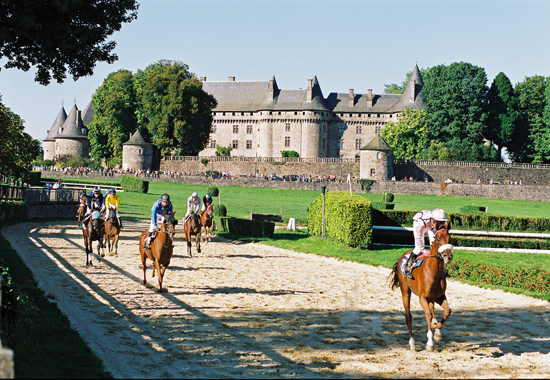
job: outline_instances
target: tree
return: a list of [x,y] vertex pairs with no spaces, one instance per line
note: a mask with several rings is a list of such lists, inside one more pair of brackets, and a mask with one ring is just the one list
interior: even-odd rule
[[396,125],[392,122],[387,123],[380,133],[382,137],[394,151],[393,153],[395,158],[416,159],[422,159],[430,141],[429,139],[428,130],[426,123],[426,111],[422,110],[414,110],[410,108],[405,108]]
[[117,55],[112,53],[116,45],[114,41],[105,42],[107,38],[120,29],[123,23],[130,22],[137,18],[138,3],[134,0],[58,0],[54,1],[32,0],[2,0],[0,4],[0,59],[6,59],[5,68],[15,68],[27,71],[33,66],[38,67],[34,80],[44,85],[49,84],[52,78],[62,84],[68,70],[74,79],[93,74],[93,69],[98,62],[112,63],[118,59]]
[[[409,82],[410,78],[412,74],[412,71],[408,71],[406,75],[406,79],[399,85],[394,83],[390,84],[385,84],[384,87],[384,93],[387,94],[403,94],[405,89]],[[421,76],[424,77],[424,76],[429,70],[429,68],[422,68],[424,69],[420,69]]]
[[208,142],[213,119],[212,110],[217,104],[215,98],[202,89],[202,84],[193,73],[188,72],[188,66],[178,61],[162,60],[149,66],[143,71],[139,71],[134,77],[134,85],[136,90],[138,126],[145,128],[151,137],[153,144],[161,150],[164,155],[170,153],[174,150],[182,155],[197,155],[199,151],[205,148]]
[[96,162],[101,162],[105,157],[110,167],[122,164],[122,145],[137,128],[137,119],[135,113],[136,106],[135,93],[133,85],[133,76],[131,72],[127,70],[120,70],[110,74],[92,96],[92,102],[94,110],[94,120],[88,125],[89,131],[89,137],[91,149],[91,155]]
[[229,157],[232,150],[232,146],[230,144],[228,147],[224,147],[219,145],[216,145],[215,157],[216,156],[222,156]]
[[34,139],[24,131],[23,121],[18,115],[14,113],[7,107],[2,104],[0,96],[0,136],[3,136],[0,140],[0,171],[2,174],[12,176],[16,178],[25,178],[29,171],[31,164],[40,153],[40,142]]
[[502,148],[506,147],[509,152],[512,146],[514,134],[519,125],[520,115],[518,108],[518,102],[512,85],[509,79],[504,73],[500,72],[495,78],[488,92],[487,98],[488,108],[488,114],[487,127],[485,135],[488,139],[497,145],[500,158],[502,152]]
[[454,152],[453,160],[478,160],[493,156],[487,149],[483,148],[485,124],[487,117],[486,107],[487,79],[484,69],[465,62],[459,62],[448,66],[442,65],[432,67],[424,76],[423,99],[427,113],[427,123],[431,139],[443,143]]

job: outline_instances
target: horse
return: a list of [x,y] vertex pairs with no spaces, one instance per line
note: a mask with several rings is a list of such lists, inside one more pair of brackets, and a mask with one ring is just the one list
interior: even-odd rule
[[144,244],[148,230],[145,230],[141,235],[139,246],[144,277],[143,284],[146,285],[146,260],[148,259],[153,262],[153,270],[152,277],[154,277],[156,272],[158,272],[159,292],[162,292],[162,284],[165,271],[169,264],[173,254],[173,236],[175,232],[175,227],[178,223],[174,216],[175,211],[170,214],[165,211],[160,228],[156,233],[156,236],[150,245],[150,249],[144,249]]
[[192,257],[191,250],[192,243],[191,238],[194,234],[195,237],[197,252],[201,253],[200,243],[201,241],[201,219],[198,213],[190,213],[188,218],[184,224],[184,230],[185,238],[187,242],[187,250],[190,257]]
[[81,226],[81,222],[83,219],[87,210],[87,205],[86,203],[87,199],[86,195],[82,195],[79,200],[80,200],[80,205],[79,203],[77,214],[76,216],[78,221],[78,225]]
[[[446,227],[437,231],[429,255],[424,258],[419,267],[415,267],[412,271],[413,279],[406,278],[400,270],[401,263],[412,250],[404,253],[394,265],[389,277],[390,286],[392,290],[399,286],[401,290],[407,325],[409,333],[409,346],[411,351],[415,351],[415,343],[412,333],[412,316],[410,310],[411,291],[417,294],[427,322],[428,328],[426,349],[433,352],[434,346],[432,328],[435,329],[435,341],[441,341],[441,328],[452,313],[445,294],[446,288],[446,275],[443,264],[448,264],[452,259],[453,248],[449,233],[450,223]],[[434,312],[434,301],[444,309],[444,314],[441,322],[437,322]]]
[[117,251],[120,231],[121,229],[116,213],[116,209],[109,208],[107,212],[108,212],[108,216],[105,225],[105,234],[107,242],[109,253],[112,253],[112,249],[114,248],[114,255],[117,256]]
[[[205,234],[204,241],[205,242],[211,241],[211,237],[213,229],[213,206],[210,204],[205,210],[201,212],[200,216],[202,225],[203,225]],[[202,239],[202,232],[201,234],[201,241]]]
[[97,247],[98,257],[105,257],[104,250],[104,222],[99,211],[93,211],[91,216],[86,222],[82,224],[83,234],[84,243],[86,251],[86,267],[93,265],[92,260],[90,256],[93,252],[92,244],[94,240],[98,242]]

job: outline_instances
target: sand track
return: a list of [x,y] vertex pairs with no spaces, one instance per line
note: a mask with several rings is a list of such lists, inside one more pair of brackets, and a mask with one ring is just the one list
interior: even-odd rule
[[[48,224],[27,223],[4,228],[2,232],[33,272],[41,287],[69,318],[74,326],[105,363],[108,370],[117,378],[231,377],[319,377],[550,378],[550,303],[499,291],[487,290],[450,281],[447,294],[453,313],[443,330],[443,340],[436,343],[435,353],[425,351],[426,333],[424,317],[416,296],[413,300],[413,324],[418,353],[407,351],[408,336],[399,290],[391,291],[387,285],[388,269],[341,261],[260,245],[226,241],[219,238],[203,247],[202,253],[188,259],[182,232],[176,239],[175,255],[165,277],[165,293],[156,293],[157,282],[148,267],[148,286],[143,286],[137,242],[146,224],[126,223],[120,240],[118,257],[108,256],[86,269],[82,235],[74,222]],[[436,316],[441,317],[443,311],[438,307]]]

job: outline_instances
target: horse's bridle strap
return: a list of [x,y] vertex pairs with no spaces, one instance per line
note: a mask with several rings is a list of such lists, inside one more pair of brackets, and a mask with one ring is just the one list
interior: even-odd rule
[[451,252],[452,253],[454,249],[452,244],[444,244],[438,248],[438,253],[441,253],[447,250],[450,250]]

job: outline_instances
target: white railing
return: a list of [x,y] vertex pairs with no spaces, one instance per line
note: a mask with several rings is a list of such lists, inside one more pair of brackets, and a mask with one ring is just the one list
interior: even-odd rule
[[395,160],[393,164],[411,164],[427,166],[452,166],[475,167],[484,167],[507,168],[515,168],[538,169],[550,169],[550,164],[515,163],[493,162],[488,162],[452,161],[423,160],[422,160]]
[[288,157],[247,157],[237,156],[233,157],[219,156],[165,156],[161,159],[168,161],[199,161],[203,159],[207,159],[211,162],[278,162],[317,163],[355,163],[355,158],[337,158],[333,157],[323,158],[310,158]]

